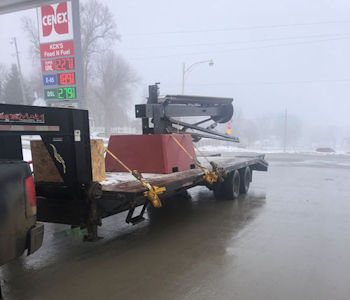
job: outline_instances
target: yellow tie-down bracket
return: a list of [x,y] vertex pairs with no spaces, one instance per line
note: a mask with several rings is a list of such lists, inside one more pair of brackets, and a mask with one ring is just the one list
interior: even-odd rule
[[151,189],[150,187],[147,192],[146,190],[144,193],[144,196],[150,201],[155,208],[159,208],[162,207],[162,204],[160,199],[158,195],[159,195],[166,191],[166,188],[164,187],[159,187],[154,185]]
[[144,192],[144,196],[150,201],[155,208],[163,207],[160,199],[158,195],[162,194],[167,189],[164,187],[160,187],[153,185],[152,185],[146,181],[143,177],[141,173],[136,170],[132,170],[126,165],[118,158],[107,148],[103,146],[104,150],[110,155],[132,175],[148,190]]
[[163,206],[160,199],[158,195],[159,195],[166,191],[166,187],[159,187],[155,185],[152,185],[146,181],[143,177],[141,173],[134,169],[131,173],[134,177],[140,181],[145,188],[148,190],[144,192],[144,196],[150,201],[155,208],[159,208]]

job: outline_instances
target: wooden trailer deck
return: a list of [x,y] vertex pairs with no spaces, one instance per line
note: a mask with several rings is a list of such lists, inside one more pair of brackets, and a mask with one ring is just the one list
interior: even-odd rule
[[[204,184],[204,180],[203,177],[204,173],[201,169],[197,168],[195,169],[168,174],[144,174],[144,176],[152,185],[163,186],[173,191],[175,189],[186,189],[196,185]],[[242,168],[247,166],[251,166],[252,170],[267,171],[268,164],[264,159],[264,155],[249,153],[245,153],[233,158],[215,157],[210,157],[210,160],[216,162],[221,167],[229,172],[233,170]],[[124,172],[126,180],[121,180],[123,173],[118,173],[110,172],[106,174],[106,181],[101,183],[104,192],[111,192],[120,193],[137,194],[146,191],[143,185],[135,179],[131,180],[127,173]],[[116,176],[121,181],[116,183],[111,183]],[[208,163],[203,161],[203,165],[209,168]]]

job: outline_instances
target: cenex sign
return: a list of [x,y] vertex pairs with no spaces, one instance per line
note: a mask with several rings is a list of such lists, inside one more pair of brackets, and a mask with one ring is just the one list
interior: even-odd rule
[[79,1],[75,0],[73,3],[70,1],[57,3],[57,4],[43,6],[38,9],[38,14],[40,41],[40,50],[42,66],[44,92],[44,96],[47,101],[51,103],[58,103],[62,104],[69,103],[76,103],[82,99],[83,87],[80,36]]
[[62,2],[57,4],[44,6],[39,9],[39,22],[41,26],[39,26],[40,34],[40,43],[44,43],[56,41],[71,40],[73,39],[72,9],[70,2]]

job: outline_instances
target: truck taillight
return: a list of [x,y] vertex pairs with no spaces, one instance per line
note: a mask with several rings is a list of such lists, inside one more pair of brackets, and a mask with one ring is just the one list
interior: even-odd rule
[[27,203],[26,204],[26,213],[27,217],[30,217],[36,215],[36,199],[35,186],[34,181],[32,175],[25,180],[26,192]]

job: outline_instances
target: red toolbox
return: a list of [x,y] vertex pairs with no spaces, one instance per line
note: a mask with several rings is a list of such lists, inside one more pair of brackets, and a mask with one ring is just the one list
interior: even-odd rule
[[[144,173],[166,174],[195,168],[195,164],[172,138],[169,134],[155,134],[151,135],[115,135],[110,137],[108,145],[108,149],[131,169]],[[188,134],[174,134],[174,136],[189,153],[195,158],[196,158],[191,136]],[[107,152],[105,161],[107,172],[126,172],[126,170],[112,157]]]

